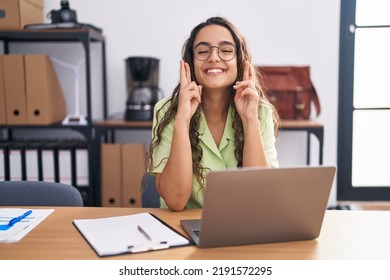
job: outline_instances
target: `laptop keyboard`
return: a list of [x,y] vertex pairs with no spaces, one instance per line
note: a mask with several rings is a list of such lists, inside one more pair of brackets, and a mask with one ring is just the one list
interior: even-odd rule
[[200,233],[200,230],[193,230],[193,233],[195,233],[195,235],[199,237]]

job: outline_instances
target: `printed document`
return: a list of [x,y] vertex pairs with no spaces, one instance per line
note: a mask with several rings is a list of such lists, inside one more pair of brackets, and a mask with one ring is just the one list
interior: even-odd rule
[[[5,208],[0,208],[0,243],[16,242],[20,240],[32,230],[41,222],[55,210],[53,209],[39,209]],[[19,217],[23,217],[16,222],[9,226],[10,221]],[[29,211],[31,210],[31,214],[25,217],[22,216]]]

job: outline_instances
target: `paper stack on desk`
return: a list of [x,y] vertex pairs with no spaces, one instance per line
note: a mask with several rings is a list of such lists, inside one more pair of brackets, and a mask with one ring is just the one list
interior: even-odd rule
[[148,213],[139,213],[130,215],[105,218],[89,219],[84,219],[74,220],[74,224],[100,257],[102,256],[114,255],[128,253],[133,253],[164,249],[172,247],[183,246],[192,244],[189,240],[164,223],[155,216]]
[[55,210],[53,209],[33,209],[11,208],[0,208],[0,243],[16,242],[20,240],[28,233],[33,229],[42,221]]

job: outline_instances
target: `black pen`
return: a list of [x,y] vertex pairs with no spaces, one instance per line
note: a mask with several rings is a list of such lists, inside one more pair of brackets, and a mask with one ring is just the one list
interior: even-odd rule
[[149,241],[152,241],[152,239],[140,225],[138,225],[138,229],[142,235],[143,234]]

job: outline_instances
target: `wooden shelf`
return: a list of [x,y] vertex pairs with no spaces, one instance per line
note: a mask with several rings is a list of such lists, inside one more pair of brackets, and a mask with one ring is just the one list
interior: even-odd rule
[[307,128],[323,128],[323,125],[320,123],[316,121],[312,120],[281,120],[280,123],[280,127],[281,129],[296,128],[302,128],[306,129]]
[[127,128],[125,127],[132,128],[152,128],[152,121],[133,121],[115,120],[106,120],[102,121],[98,121],[94,122],[94,125],[98,127],[108,127],[106,128],[115,127],[122,127]]

